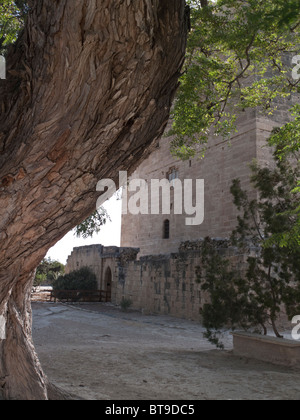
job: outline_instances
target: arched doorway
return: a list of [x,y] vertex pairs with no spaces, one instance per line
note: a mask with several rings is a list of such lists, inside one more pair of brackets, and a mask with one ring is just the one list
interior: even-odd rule
[[110,267],[107,267],[106,272],[105,270],[104,285],[105,289],[107,293],[106,301],[109,302],[111,302],[112,283],[112,272]]

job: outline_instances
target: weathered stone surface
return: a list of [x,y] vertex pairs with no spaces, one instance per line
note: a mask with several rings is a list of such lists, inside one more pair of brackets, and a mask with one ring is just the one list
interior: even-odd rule
[[[154,149],[152,153],[138,168],[131,177],[135,179],[144,179],[150,184],[152,179],[165,180],[172,169],[176,171],[181,182],[190,179],[194,180],[194,193],[192,199],[194,207],[196,203],[195,188],[195,179],[203,179],[205,188],[204,205],[205,216],[203,224],[196,226],[186,226],[186,213],[174,214],[174,194],[171,190],[171,197],[170,214],[151,214],[152,199],[149,191],[149,215],[133,215],[129,213],[122,216],[122,227],[121,246],[140,247],[142,256],[163,253],[177,252],[181,243],[187,241],[195,241],[208,236],[214,238],[225,239],[230,237],[232,230],[236,227],[238,211],[234,205],[230,189],[233,179],[239,178],[241,180],[242,188],[254,194],[250,179],[251,171],[249,165],[255,158],[262,165],[271,165],[271,154],[269,148],[265,147],[267,139],[270,135],[274,126],[285,123],[287,119],[287,112],[291,104],[283,104],[284,112],[277,116],[276,121],[260,117],[255,111],[243,112],[238,121],[238,132],[233,135],[229,142],[221,138],[210,137],[204,159],[195,158],[189,161],[181,161],[170,154],[170,144],[173,138],[162,138]],[[164,239],[163,232],[163,226],[166,219],[170,221],[170,239]],[[128,201],[133,194],[128,194]]]
[[241,332],[232,333],[233,337],[234,351],[235,355],[259,360],[279,365],[291,367],[300,366],[300,342],[274,337],[268,337],[260,335]]
[[[84,266],[88,266],[96,273],[99,288],[106,291],[105,276],[106,270],[110,269],[112,276],[111,294],[113,303],[120,304],[123,298],[130,299],[133,304],[133,308],[149,313],[166,314],[197,321],[201,321],[201,310],[208,299],[197,280],[197,273],[201,264],[201,252],[203,241],[189,241],[181,245],[180,252],[167,255],[144,256],[137,260],[139,249],[133,248],[122,248],[110,247],[106,248],[100,245],[75,248],[68,260],[67,271],[72,271]],[[242,270],[245,265],[247,256],[238,248],[230,246],[229,241],[213,241],[216,248],[221,253],[228,258],[232,265],[237,266]]]
[[38,363],[31,338],[31,315],[28,301],[33,272],[50,247],[95,210],[98,196],[96,185],[102,178],[111,178],[117,182],[119,170],[126,170],[131,174],[147,155],[151,143],[163,133],[177,86],[185,51],[187,29],[184,0],[165,1],[149,0],[71,0],[29,0],[31,8],[24,33],[7,59],[7,80],[0,80],[0,226],[1,243],[0,264],[0,316],[4,316],[7,322],[7,339],[0,341],[0,384],[6,398],[23,399],[47,399],[47,381]]

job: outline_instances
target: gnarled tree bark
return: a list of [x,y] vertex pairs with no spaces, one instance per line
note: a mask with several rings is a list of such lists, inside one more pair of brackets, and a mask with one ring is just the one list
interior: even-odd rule
[[37,358],[31,336],[30,289],[35,268],[51,247],[76,225],[80,223],[95,210],[97,198],[96,183],[105,177],[118,181],[118,172],[125,169],[131,174],[146,156],[153,141],[161,136],[166,125],[184,57],[186,41],[185,1],[178,0],[30,0],[31,8],[25,30],[7,60],[7,80],[0,81],[0,274],[0,388],[7,399],[45,399],[57,397],[56,389],[50,386]]

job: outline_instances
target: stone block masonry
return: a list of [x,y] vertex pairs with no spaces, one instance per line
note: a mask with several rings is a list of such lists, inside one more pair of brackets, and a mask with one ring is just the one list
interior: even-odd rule
[[[162,255],[146,256],[136,260],[140,249],[130,248],[104,247],[100,245],[96,245],[85,247],[75,248],[68,260],[67,267],[67,273],[87,265],[93,270],[97,276],[99,288],[106,291],[109,283],[112,301],[119,306],[123,298],[132,300],[132,308],[142,311],[147,314],[163,314],[197,321],[201,321],[201,309],[208,300],[197,281],[197,272],[201,264],[201,252],[203,241],[199,240],[182,243],[177,253]],[[223,239],[214,241],[219,252],[230,260],[233,265],[243,267],[247,258],[239,249],[230,246],[228,241]]]
[[101,245],[90,245],[92,246],[75,247],[67,261],[66,269],[66,273],[69,273],[78,270],[83,267],[88,267],[95,273],[97,280],[99,290],[110,291],[112,292],[115,287],[116,278],[122,278],[122,273],[126,271],[126,261],[136,259],[139,249],[131,248],[105,247]]
[[237,333],[233,333],[234,354],[241,357],[254,358],[262,361],[284,366],[291,367],[300,366],[300,342],[268,336],[264,336],[242,332]]
[[[271,165],[272,160],[270,149],[266,147],[266,142],[274,127],[281,124],[262,117],[258,118],[255,112],[244,112],[238,122],[238,131],[232,137],[229,142],[221,138],[212,137],[209,141],[204,159],[195,158],[188,161],[182,161],[171,155],[170,150],[172,138],[165,138],[161,139],[149,157],[143,162],[132,176],[132,179],[143,179],[149,183],[154,179],[172,179],[172,174],[183,182],[188,179],[195,180],[204,180],[204,222],[198,226],[186,226],[186,214],[175,214],[174,192],[171,192],[170,214],[150,214],[151,201],[149,198],[149,214],[122,214],[122,224],[121,247],[140,247],[140,257],[151,255],[177,252],[181,242],[186,241],[195,241],[205,236],[225,238],[229,237],[232,231],[236,226],[238,211],[234,205],[230,189],[233,179],[237,178],[241,180],[243,189],[254,195],[255,193],[250,181],[251,172],[250,165],[255,158],[263,166]],[[167,220],[169,224],[169,234],[167,239],[164,234],[164,224]],[[193,198],[193,205],[195,205],[196,198],[194,193]],[[160,204],[163,199],[160,195]],[[129,193],[126,200],[130,199]]]
[[[201,321],[201,310],[208,301],[208,297],[201,291],[201,287],[197,280],[197,272],[201,264],[201,252],[203,241],[199,241],[182,243],[178,253],[173,253],[169,255],[148,256],[142,257],[138,260],[127,261],[125,271],[121,279],[115,283],[114,296],[114,301],[119,304],[123,298],[130,299],[133,303],[133,308],[140,310],[148,314],[164,314],[191,320]],[[234,247],[230,247],[228,241],[224,240],[221,241],[215,240],[216,246],[220,253],[230,260],[232,264],[241,268],[245,265],[247,257],[241,251]]]

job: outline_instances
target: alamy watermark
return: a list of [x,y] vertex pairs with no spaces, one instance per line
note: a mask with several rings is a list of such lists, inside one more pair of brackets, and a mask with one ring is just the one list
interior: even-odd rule
[[2,315],[0,315],[0,340],[5,340],[6,338],[6,318]]
[[299,80],[300,78],[300,55],[297,55],[292,58],[292,64],[294,64],[295,65],[292,71],[292,76],[294,80]]
[[[142,179],[134,179],[128,180],[128,174],[125,170],[119,173],[119,184],[123,189],[123,203],[122,214],[143,215],[169,215],[172,213],[176,215],[186,215],[185,222],[186,226],[200,226],[204,221],[204,179],[186,179],[182,182],[179,178],[171,181],[167,179],[152,179],[148,182]],[[110,179],[105,179],[98,182],[97,187],[97,191],[102,193],[97,202],[97,208],[101,207],[117,190],[115,182]]]
[[296,315],[292,320],[292,325],[296,325],[293,329],[291,334],[293,339],[293,340],[298,341],[300,340],[300,315]]
[[[292,70],[292,78],[295,80],[299,80],[300,78],[300,55],[297,55],[292,58],[292,63],[294,66]],[[6,62],[5,57],[4,57],[0,55],[0,79],[6,79]]]
[[6,61],[4,57],[0,55],[0,79],[6,79]]

